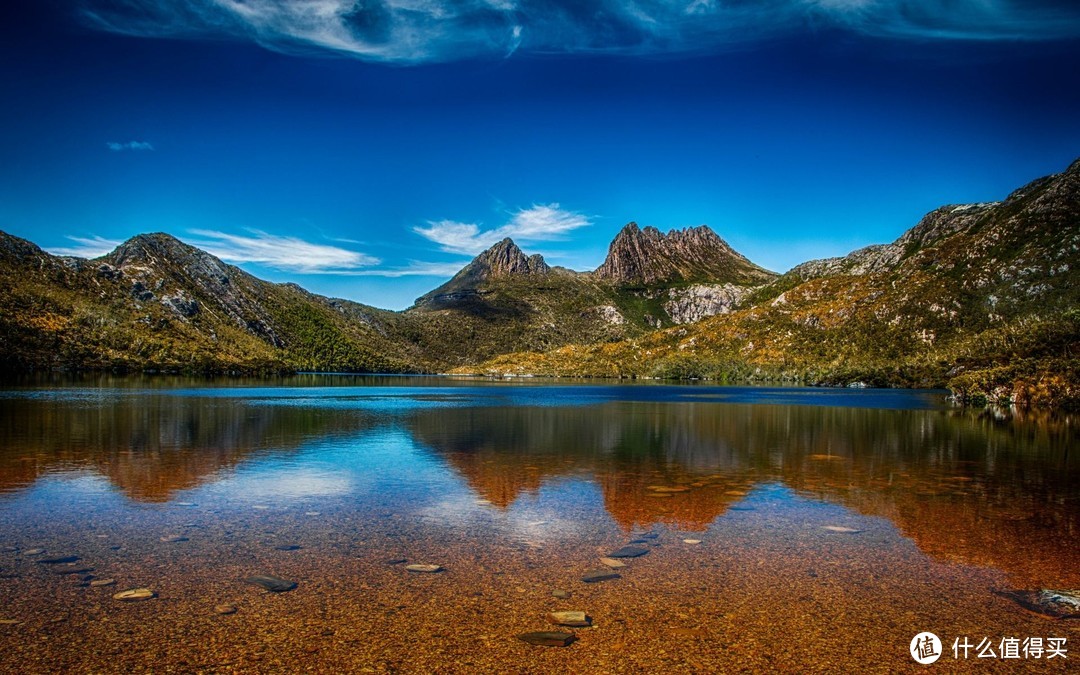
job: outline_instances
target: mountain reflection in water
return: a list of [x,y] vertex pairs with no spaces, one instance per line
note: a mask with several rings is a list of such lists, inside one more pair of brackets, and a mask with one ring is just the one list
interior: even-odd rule
[[[257,474],[263,466],[303,472],[306,463],[329,461],[321,449],[331,439],[340,475],[386,475],[388,467],[348,450],[365,440],[401,435],[412,446],[393,471],[398,485],[409,485],[411,466],[422,461],[434,464],[447,478],[459,477],[489,508],[510,509],[522,494],[536,494],[569,478],[596,485],[607,513],[625,531],[661,524],[685,530],[703,531],[761,486],[782,484],[798,495],[889,520],[925,552],[938,558],[1002,569],[1018,580],[1080,587],[1080,465],[1075,452],[1077,437],[1072,418],[1043,415],[1002,416],[945,409],[888,410],[845,406],[708,402],[707,391],[693,388],[651,388],[645,399],[582,390],[573,405],[515,404],[515,396],[542,397],[542,387],[355,388],[355,387],[193,390],[90,389],[25,392],[4,399],[0,419],[0,503],[34,487],[42,478],[87,473],[104,477],[130,501],[162,504],[200,486],[229,483],[241,465]],[[355,494],[352,509],[370,508],[373,496]],[[278,474],[268,474],[262,485],[272,485]]]

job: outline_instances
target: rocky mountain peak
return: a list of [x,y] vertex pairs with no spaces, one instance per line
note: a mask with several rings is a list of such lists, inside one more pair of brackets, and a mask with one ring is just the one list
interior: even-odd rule
[[539,254],[527,257],[519,247],[509,238],[505,238],[476,257],[462,272],[470,271],[471,276],[480,279],[500,278],[527,275],[542,275],[550,272],[550,268]]
[[552,270],[539,253],[527,257],[511,238],[505,238],[480,254],[446,283],[417,299],[416,305],[424,305],[434,302],[457,301],[475,296],[491,281],[547,276]]
[[624,285],[689,282],[694,281],[727,282],[739,284],[760,284],[770,280],[776,275],[755,265],[731,248],[723,239],[706,225],[670,231],[666,234],[651,225],[642,229],[632,221],[622,229],[611,243],[605,262],[595,272],[597,277]]

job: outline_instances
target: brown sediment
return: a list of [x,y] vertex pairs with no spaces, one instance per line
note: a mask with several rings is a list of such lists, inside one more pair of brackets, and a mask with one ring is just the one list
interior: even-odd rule
[[[549,539],[543,550],[521,552],[489,533],[465,534],[407,518],[403,526],[376,517],[357,529],[352,511],[335,511],[313,522],[287,512],[275,526],[303,544],[303,550],[286,557],[258,544],[265,519],[225,513],[232,536],[194,539],[182,555],[119,521],[105,523],[126,546],[119,552],[73,529],[56,533],[55,546],[73,548],[123,582],[144,581],[159,597],[148,603],[113,602],[111,589],[84,588],[43,572],[43,568],[9,554],[0,563],[20,576],[0,583],[0,601],[13,624],[0,626],[6,672],[98,673],[163,671],[276,672],[602,672],[619,671],[894,672],[917,668],[907,652],[910,638],[924,629],[938,633],[948,649],[955,637],[1065,637],[1075,644],[1080,625],[1035,617],[992,591],[1006,581],[996,570],[934,561],[881,521],[852,515],[864,532],[839,538],[820,531],[830,514],[818,514],[816,504],[762,499],[757,511],[713,524],[708,541],[693,547],[675,546],[679,533],[661,529],[652,555],[636,560],[616,579],[597,584],[583,584],[578,577],[594,563],[592,549],[619,546],[621,532],[585,522],[581,534]],[[574,607],[591,617],[591,627],[575,630],[575,641],[564,649],[541,649],[521,642],[516,636],[542,630],[552,612],[569,609],[551,593],[554,588],[571,588]],[[418,576],[388,564],[405,535],[416,558],[439,560],[445,573]],[[242,582],[254,570],[268,568],[301,584],[292,592],[272,595]],[[985,661],[957,661],[947,652],[940,666],[950,672],[986,669]],[[1022,660],[1008,663],[1009,671],[1052,671],[1053,662]],[[215,517],[206,513],[199,520],[213,530]],[[236,613],[217,614],[223,602]]]

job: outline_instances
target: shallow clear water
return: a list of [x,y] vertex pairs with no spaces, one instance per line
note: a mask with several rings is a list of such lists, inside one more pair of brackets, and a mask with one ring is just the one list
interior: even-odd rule
[[[908,654],[908,641],[923,630],[936,632],[948,648],[956,637],[1077,637],[1076,621],[1044,619],[995,592],[1080,586],[1080,462],[1074,418],[980,413],[949,408],[940,392],[605,384],[498,383],[448,379],[302,376],[271,382],[117,379],[11,386],[0,392],[0,616],[0,644],[11,672],[68,671],[466,671],[807,670],[920,668]],[[594,620],[568,649],[533,647],[514,638],[529,630],[551,630],[548,611],[585,610]],[[620,578],[589,585],[580,580],[603,556],[645,533],[646,555],[627,561]],[[294,591],[271,595],[243,579],[266,573],[299,583]],[[124,604],[111,595],[132,587],[151,587],[156,599]],[[1062,662],[1027,659],[998,665],[1045,670]],[[986,665],[948,653],[942,663],[953,670]],[[434,563],[446,569],[432,576],[407,572],[408,563]],[[37,562],[66,554],[80,558],[72,566]],[[236,604],[236,614],[216,615],[219,603]],[[551,597],[554,588],[572,591],[569,601]],[[114,587],[88,584],[116,578]]]

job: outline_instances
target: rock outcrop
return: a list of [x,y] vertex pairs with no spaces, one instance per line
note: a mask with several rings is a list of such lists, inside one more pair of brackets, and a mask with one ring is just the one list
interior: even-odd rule
[[706,226],[675,230],[664,234],[654,227],[639,228],[636,223],[631,222],[620,231],[611,244],[605,261],[594,273],[597,278],[620,285],[649,285],[692,282],[731,283],[743,285],[761,285],[774,279],[776,275],[754,264],[733,249],[720,237]]

